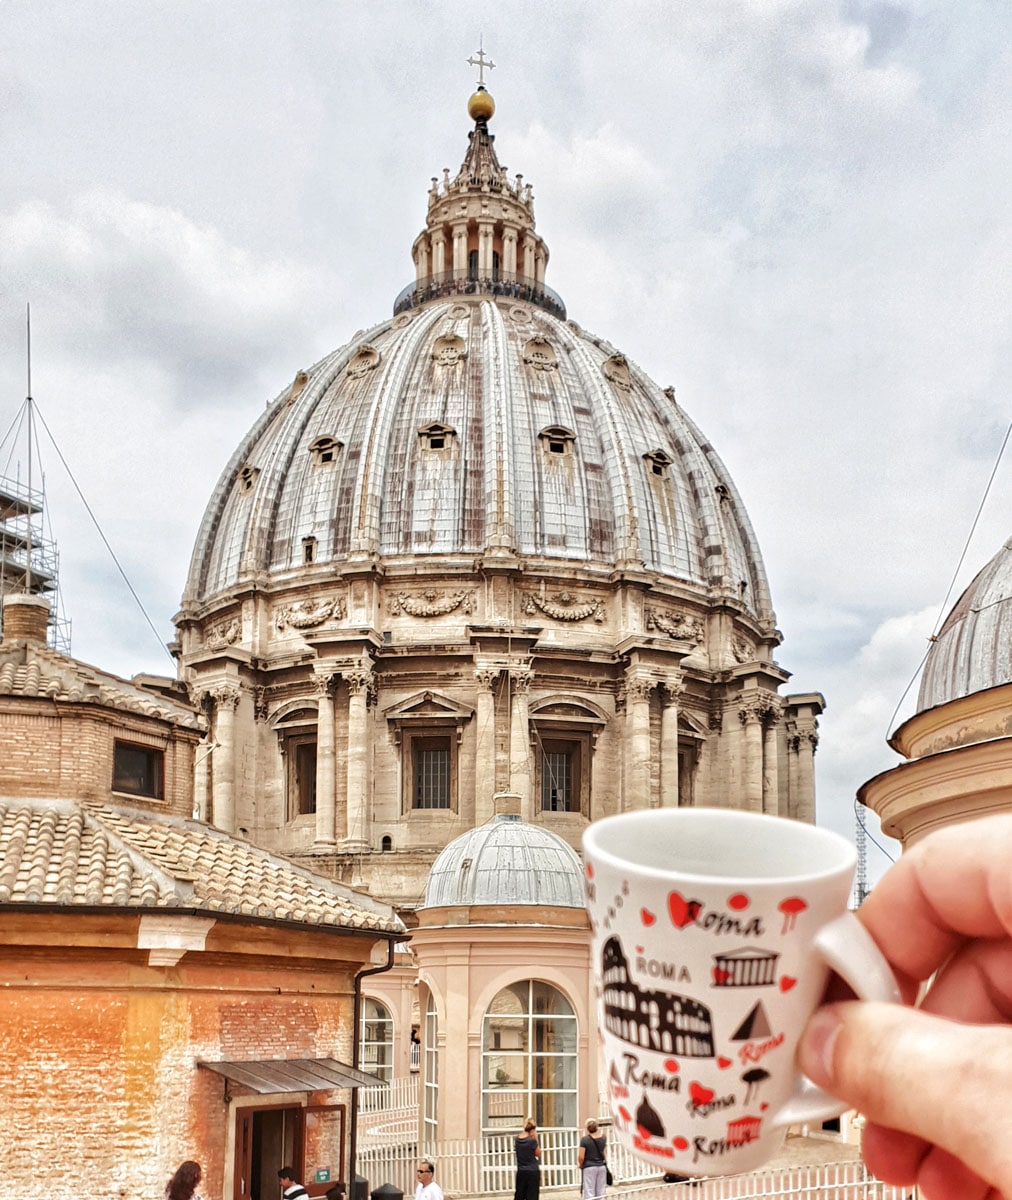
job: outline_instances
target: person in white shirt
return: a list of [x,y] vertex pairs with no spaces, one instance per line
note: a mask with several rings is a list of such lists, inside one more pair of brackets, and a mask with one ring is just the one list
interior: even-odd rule
[[283,1200],[307,1200],[308,1192],[306,1188],[295,1180],[293,1167],[284,1165],[278,1172],[278,1176],[282,1190]]
[[434,1167],[430,1160],[424,1159],[419,1162],[416,1174],[417,1183],[415,1193],[415,1200],[444,1200],[443,1192],[439,1184],[434,1181]]

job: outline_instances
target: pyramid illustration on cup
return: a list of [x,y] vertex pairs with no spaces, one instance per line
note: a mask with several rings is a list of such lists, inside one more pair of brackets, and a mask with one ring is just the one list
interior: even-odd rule
[[655,989],[640,989],[630,976],[628,965],[619,937],[611,936],[602,947],[602,990],[604,1006],[604,1024],[610,1033],[636,1046],[685,1057],[712,1058],[715,1053],[710,1009],[694,999]]

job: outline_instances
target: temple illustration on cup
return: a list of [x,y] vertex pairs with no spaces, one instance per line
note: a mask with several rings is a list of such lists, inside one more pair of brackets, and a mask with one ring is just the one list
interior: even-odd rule
[[776,971],[779,953],[760,949],[755,947],[747,947],[714,955],[713,986],[722,987],[769,986],[776,984]]
[[602,983],[605,1027],[614,1035],[639,1047],[687,1057],[711,1057],[715,1055],[711,1014],[708,1008],[694,999],[659,990],[641,990],[631,978],[620,940],[615,935],[606,941],[602,949]]

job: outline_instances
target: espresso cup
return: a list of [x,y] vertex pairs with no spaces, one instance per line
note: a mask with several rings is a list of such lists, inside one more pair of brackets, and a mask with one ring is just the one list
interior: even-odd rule
[[888,964],[848,906],[856,859],[856,849],[837,833],[791,820],[726,809],[660,809],[626,813],[594,822],[583,834],[587,902],[592,928],[592,960],[597,981],[599,1026],[615,1136],[635,1154],[663,1171],[692,1176],[733,1174],[754,1169],[778,1152],[789,1124],[822,1120],[842,1113],[847,1107],[800,1074],[794,1057],[801,1032],[822,998],[832,970],[862,999],[896,1001],[900,995]]

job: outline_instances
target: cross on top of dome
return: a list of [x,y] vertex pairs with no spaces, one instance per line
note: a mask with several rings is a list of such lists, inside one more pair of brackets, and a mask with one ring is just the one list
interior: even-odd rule
[[484,88],[484,71],[486,68],[490,70],[496,67],[489,57],[486,61],[480,38],[479,50],[476,55],[468,58],[467,63],[473,66],[477,66],[479,70],[478,87]]

